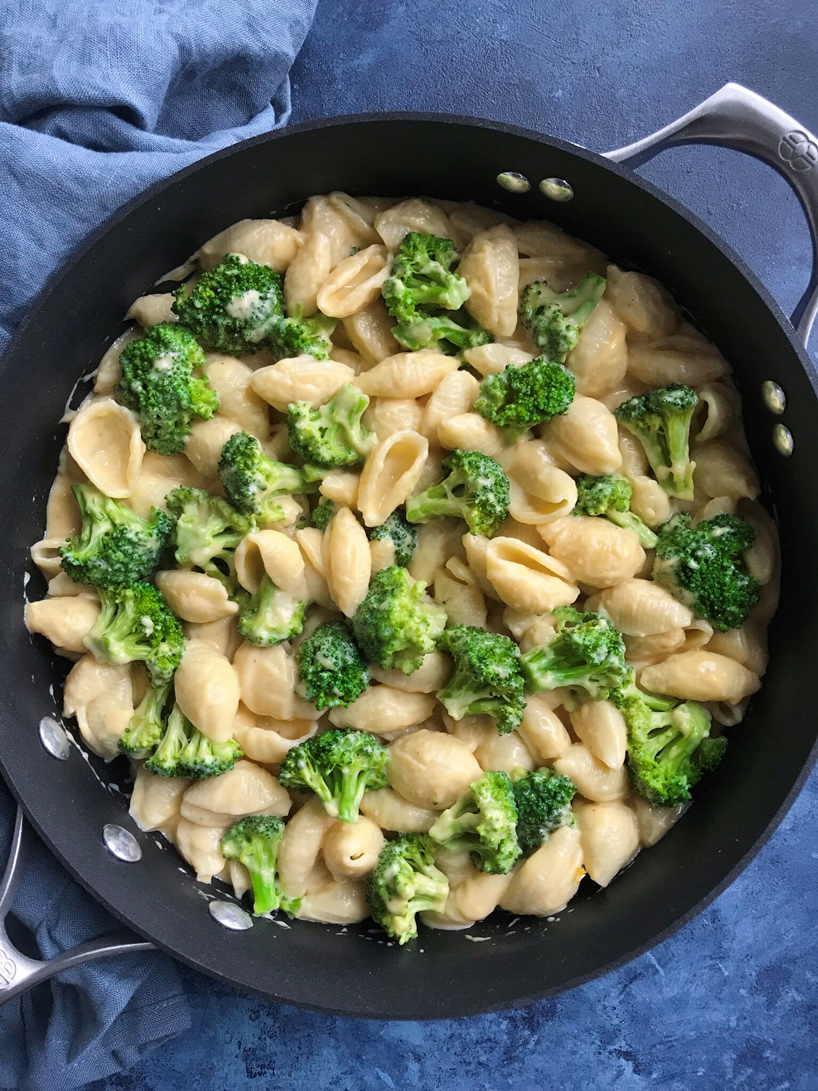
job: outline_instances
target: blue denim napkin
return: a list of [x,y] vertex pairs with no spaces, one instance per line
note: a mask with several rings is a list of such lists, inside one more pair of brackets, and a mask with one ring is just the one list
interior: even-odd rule
[[[0,350],[47,278],[89,231],[147,185],[226,145],[284,124],[289,114],[289,71],[313,18],[315,0],[0,0]],[[0,1010],[0,1087],[25,1091],[64,1091],[124,1070],[156,1045],[189,1026],[189,1011],[172,961],[157,952],[95,962],[67,973]],[[85,940],[121,929],[63,870],[40,844],[15,903],[15,916],[34,935],[45,958]],[[0,867],[9,843],[15,807],[0,783]]]

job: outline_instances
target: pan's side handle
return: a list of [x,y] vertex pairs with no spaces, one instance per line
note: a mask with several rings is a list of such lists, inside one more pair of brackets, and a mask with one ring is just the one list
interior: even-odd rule
[[792,322],[805,344],[818,314],[818,139],[794,119],[765,98],[737,83],[729,83],[688,113],[654,133],[628,146],[604,153],[613,162],[639,166],[666,148],[687,143],[713,144],[732,148],[749,154],[775,168],[790,184],[800,199],[809,223],[813,246],[813,271],[811,281],[792,316]]
[[48,979],[64,970],[106,956],[154,949],[150,942],[139,940],[125,932],[89,941],[64,952],[49,960],[32,959],[17,950],[9,939],[5,925],[6,918],[10,910],[25,867],[27,848],[33,835],[24,819],[22,811],[18,809],[9,857],[0,885],[0,1006],[37,984]]

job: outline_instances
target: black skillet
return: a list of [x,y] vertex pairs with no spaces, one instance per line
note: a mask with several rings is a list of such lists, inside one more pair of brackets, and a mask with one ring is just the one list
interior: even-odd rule
[[[815,763],[814,662],[818,639],[818,580],[807,575],[818,548],[816,381],[803,346],[818,304],[813,282],[793,326],[745,264],[698,219],[619,163],[639,161],[672,144],[696,141],[734,146],[769,162],[791,182],[805,205],[816,238],[818,214],[818,143],[791,118],[745,88],[730,84],[684,118],[642,142],[604,157],[562,141],[499,124],[430,115],[380,115],[313,123],[249,141],[203,160],[131,202],[75,253],[32,307],[2,361],[0,522],[8,529],[0,567],[0,765],[29,822],[74,876],[136,934],[109,938],[42,965],[17,955],[1,929],[20,867],[10,868],[0,889],[0,1002],[71,963],[153,944],[212,976],[274,999],[340,1014],[384,1018],[431,1018],[464,1015],[515,1005],[567,989],[621,964],[678,929],[722,891],[770,837]],[[386,944],[368,924],[346,929],[295,921],[287,930],[265,920],[244,931],[225,931],[208,909],[213,905],[174,851],[134,827],[123,796],[109,787],[122,770],[86,756],[49,717],[60,717],[49,689],[62,675],[41,638],[30,639],[23,625],[23,588],[30,546],[43,532],[45,504],[65,430],[55,427],[76,378],[92,367],[119,331],[128,305],[217,231],[242,218],[282,214],[310,195],[337,189],[360,195],[426,195],[477,202],[523,218],[549,218],[622,262],[657,276],[731,361],[744,401],[749,441],[780,525],[783,551],[782,603],[772,627],[770,671],[719,772],[699,789],[695,806],[658,846],[645,853],[604,892],[587,882],[560,921],[525,920],[512,929],[508,915],[498,913],[466,934],[423,930],[418,942],[402,949]],[[13,859],[19,866],[26,833],[21,815]],[[221,889],[216,914],[231,916],[231,897]]]

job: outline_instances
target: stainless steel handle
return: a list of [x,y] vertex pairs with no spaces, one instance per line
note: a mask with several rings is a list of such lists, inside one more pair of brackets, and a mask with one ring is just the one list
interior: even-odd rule
[[32,959],[17,950],[8,937],[5,923],[25,868],[26,855],[32,833],[18,808],[9,857],[0,885],[0,1006],[37,984],[48,979],[64,970],[104,956],[150,950],[154,948],[150,942],[135,939],[130,933],[125,932],[89,941],[64,952],[49,960]]
[[666,148],[687,143],[711,144],[728,147],[747,153],[775,168],[792,186],[806,213],[813,244],[813,268],[811,281],[790,319],[806,345],[818,313],[818,139],[794,119],[765,98],[739,84],[728,83],[698,106],[656,132],[628,146],[604,153],[607,159],[637,167]]

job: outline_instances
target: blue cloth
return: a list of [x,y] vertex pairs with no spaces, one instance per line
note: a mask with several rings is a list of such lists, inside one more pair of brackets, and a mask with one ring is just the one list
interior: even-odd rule
[[[0,13],[0,349],[51,272],[92,228],[149,184],[226,145],[285,124],[290,108],[288,72],[312,21],[315,0],[119,0],[3,0]],[[190,1025],[188,1008],[174,965],[165,955],[151,953],[95,963],[72,971],[0,1010],[0,1088],[58,1091],[78,1087],[129,1067],[155,1045]],[[47,957],[85,940],[120,930],[114,920],[74,883],[40,845],[15,905],[15,913]],[[4,787],[0,786],[0,863],[5,857],[15,809]]]

